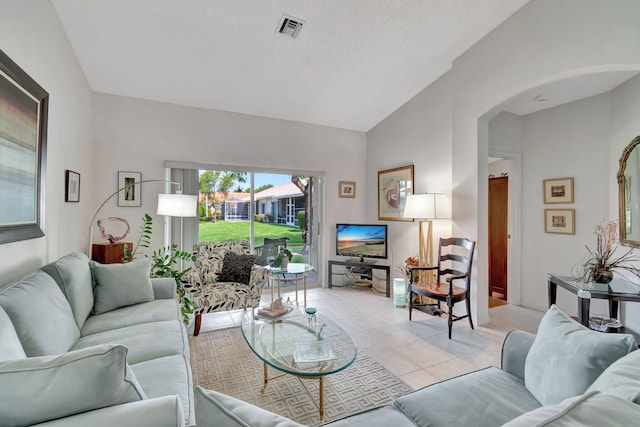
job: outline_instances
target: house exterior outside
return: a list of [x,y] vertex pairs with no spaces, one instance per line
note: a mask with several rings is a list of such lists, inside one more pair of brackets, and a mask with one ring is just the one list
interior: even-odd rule
[[255,194],[256,214],[269,214],[273,216],[275,223],[296,226],[298,225],[297,213],[304,209],[304,195],[296,185],[291,182],[287,182],[264,190]]

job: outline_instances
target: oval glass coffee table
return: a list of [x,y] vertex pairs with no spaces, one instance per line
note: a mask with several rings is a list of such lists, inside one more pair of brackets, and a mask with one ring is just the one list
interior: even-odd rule
[[250,348],[264,362],[264,382],[262,393],[266,389],[268,381],[282,376],[268,377],[268,366],[284,373],[302,378],[319,380],[319,392],[318,405],[321,422],[324,418],[324,377],[343,370],[352,364],[357,354],[357,348],[352,338],[340,327],[320,313],[307,314],[303,306],[291,306],[291,311],[276,318],[258,315],[257,311],[247,309],[242,320],[241,329],[244,337]]

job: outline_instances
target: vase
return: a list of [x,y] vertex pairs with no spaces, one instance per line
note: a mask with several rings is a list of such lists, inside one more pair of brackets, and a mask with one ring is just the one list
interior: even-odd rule
[[289,259],[286,255],[282,257],[282,260],[280,266],[281,269],[286,269],[288,266]]
[[594,271],[593,278],[596,283],[608,283],[612,280],[613,276],[613,272],[610,270],[602,270],[598,269]]

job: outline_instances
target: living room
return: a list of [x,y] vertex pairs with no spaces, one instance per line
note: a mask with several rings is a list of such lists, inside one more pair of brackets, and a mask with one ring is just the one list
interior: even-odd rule
[[[165,177],[165,160],[325,172],[325,202],[323,242],[325,264],[333,255],[333,224],[341,222],[377,222],[377,172],[410,164],[415,166],[415,192],[445,192],[451,196],[452,222],[436,230],[436,236],[461,235],[477,240],[472,311],[477,324],[489,323],[487,239],[487,160],[490,155],[512,160],[511,183],[516,187],[517,209],[512,218],[513,257],[510,272],[510,303],[541,311],[547,310],[547,273],[568,274],[596,241],[592,231],[600,221],[618,219],[618,161],[624,148],[640,133],[636,118],[640,112],[640,69],[639,28],[640,4],[632,0],[601,1],[593,0],[532,0],[459,57],[430,84],[383,120],[366,129],[347,129],[138,99],[136,92],[117,95],[92,91],[51,2],[15,0],[0,3],[0,48],[50,94],[47,146],[45,237],[0,245],[0,275],[6,284],[68,253],[86,248],[90,217],[104,197],[113,191],[118,170],[136,170],[146,178]],[[620,83],[590,97],[527,115],[504,112],[517,98],[538,96],[548,84],[606,75]],[[545,234],[542,180],[573,176],[575,184],[575,235]],[[418,252],[417,224],[391,221],[389,225],[394,264]],[[64,170],[75,170],[83,176],[80,203],[64,203]],[[141,208],[132,208],[124,214],[114,206],[104,210],[104,215],[125,216],[133,224],[143,213],[155,210],[153,197],[145,197]],[[621,303],[621,321],[631,330],[640,331],[640,314],[633,303]],[[575,316],[577,308],[574,294],[558,292],[558,307]],[[342,179],[357,183],[357,198],[338,198],[338,184]],[[593,301],[592,311],[605,313],[605,301]],[[120,64],[104,64],[105,69],[119,72]],[[153,247],[162,245],[163,235],[156,233]]]

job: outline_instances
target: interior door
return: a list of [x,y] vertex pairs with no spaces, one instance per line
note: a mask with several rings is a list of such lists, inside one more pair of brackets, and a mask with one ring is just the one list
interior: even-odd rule
[[501,293],[506,301],[507,297],[507,261],[508,239],[508,176],[489,179],[489,256],[489,296],[496,292]]

